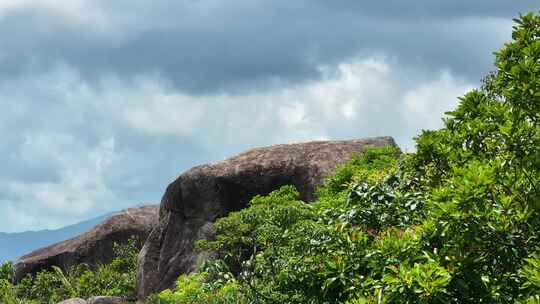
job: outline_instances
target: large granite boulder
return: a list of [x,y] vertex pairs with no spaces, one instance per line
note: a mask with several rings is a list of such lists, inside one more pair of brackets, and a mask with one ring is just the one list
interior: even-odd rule
[[51,266],[57,266],[64,270],[68,269],[76,264],[85,263],[92,265],[109,262],[113,256],[113,244],[116,242],[121,243],[127,241],[131,236],[136,236],[144,241],[158,222],[158,213],[159,207],[155,205],[142,207],[126,209],[112,216],[85,233],[74,238],[39,249],[21,257],[15,262],[15,280],[19,281],[28,274],[35,274],[41,270],[51,268]]
[[314,189],[323,182],[325,176],[341,164],[345,163],[355,153],[360,152],[366,148],[375,146],[396,145],[390,136],[364,139],[341,141],[320,141],[294,144],[278,145],[250,150],[232,158],[214,164],[198,166],[184,173],[169,185],[161,201],[159,225],[152,231],[140,253],[137,277],[137,290],[139,299],[143,299],[153,293],[172,287],[180,274],[194,271],[200,262],[207,257],[208,253],[194,251],[194,241],[203,238],[209,239],[214,235],[212,222],[230,212],[244,208],[251,198],[258,194],[266,194],[283,185],[293,185],[297,187],[303,200],[307,202],[314,200]]

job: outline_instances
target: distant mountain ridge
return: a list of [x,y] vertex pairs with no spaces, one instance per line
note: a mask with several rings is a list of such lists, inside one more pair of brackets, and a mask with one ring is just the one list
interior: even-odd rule
[[8,233],[0,232],[0,263],[7,261],[15,261],[17,258],[34,250],[55,243],[72,238],[85,232],[117,212],[112,212],[107,214],[78,223],[57,229],[21,232],[15,233]]

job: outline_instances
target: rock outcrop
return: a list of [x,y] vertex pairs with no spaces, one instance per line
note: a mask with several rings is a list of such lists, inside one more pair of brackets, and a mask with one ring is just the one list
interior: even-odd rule
[[74,238],[46,247],[39,249],[21,257],[15,262],[15,280],[19,281],[28,274],[33,274],[56,265],[65,271],[75,264],[86,263],[93,266],[99,263],[105,263],[111,260],[113,252],[112,247],[115,242],[124,242],[132,236],[138,236],[144,241],[158,222],[158,213],[159,207],[156,205],[143,207],[126,209],[112,216],[85,233]]
[[194,251],[194,241],[203,238],[209,239],[213,236],[213,223],[216,219],[230,212],[244,208],[251,198],[258,194],[266,194],[283,185],[294,185],[299,191],[303,200],[307,202],[314,200],[314,189],[322,183],[326,175],[345,162],[355,153],[360,152],[368,147],[390,145],[396,145],[391,137],[374,138],[342,141],[322,141],[272,146],[250,150],[237,156],[215,164],[198,166],[186,172],[169,185],[161,201],[159,225],[152,231],[139,255],[139,261],[137,277],[137,290],[139,299],[144,299],[152,293],[173,287],[175,281],[180,274],[194,271],[201,260],[207,258],[207,253]]

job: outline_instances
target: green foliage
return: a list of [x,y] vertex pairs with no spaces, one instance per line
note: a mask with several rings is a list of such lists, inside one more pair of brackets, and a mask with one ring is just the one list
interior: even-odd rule
[[540,116],[540,63],[538,59],[540,56],[540,15],[531,13],[514,20],[515,24],[512,35],[513,41],[506,44],[500,51],[496,53],[496,64],[497,70],[496,75],[493,80],[493,91],[513,108],[519,110],[515,118],[523,118],[530,124],[537,123]]
[[540,295],[540,251],[535,252],[537,253],[532,254],[530,258],[525,259],[525,263],[526,262],[521,271],[520,274],[524,280],[523,281],[522,288],[525,292],[525,294],[531,297]]
[[183,275],[178,278],[176,291],[166,290],[150,298],[146,303],[150,304],[173,304],[177,303],[194,304],[237,304],[248,303],[241,293],[239,285],[232,279],[222,283],[216,283],[208,284],[208,278],[209,274],[204,272],[186,275]]
[[55,303],[74,296],[73,288],[60,268],[55,267],[52,271],[41,271],[34,277],[29,276],[23,279],[21,283],[17,287],[19,294],[21,298],[35,300],[44,303]]
[[21,280],[17,285],[12,284],[13,270],[12,264],[4,264],[0,269],[0,303],[12,304],[25,303],[56,303],[65,299],[74,297],[87,298],[98,295],[111,296],[118,296],[133,299],[135,295],[135,282],[137,258],[138,252],[141,245],[139,239],[131,238],[126,244],[114,244],[114,252],[115,256],[110,264],[99,265],[93,269],[84,264],[77,265],[66,273],[57,267],[39,272],[34,276],[29,275]]
[[414,303],[448,303],[450,298],[446,289],[452,278],[448,271],[437,262],[433,261],[425,263],[416,263],[412,266],[407,263],[396,266],[388,267],[392,271],[384,275],[382,282],[384,283],[385,301],[392,303],[409,303],[414,301]]
[[198,245],[205,249],[216,251],[233,273],[239,274],[243,262],[247,260],[256,252],[269,248],[274,248],[282,243],[295,236],[292,232],[300,221],[315,217],[312,207],[298,200],[299,193],[293,186],[286,186],[265,196],[255,196],[251,202],[250,208],[237,212],[232,213],[228,216],[220,220],[215,224],[217,235],[216,241],[206,243],[202,242]]
[[0,266],[0,280],[5,280],[9,282],[11,282],[13,279],[15,272],[12,262],[6,262],[1,265]]
[[350,161],[345,165],[339,166],[331,176],[327,178],[324,185],[317,190],[319,197],[331,196],[335,196],[342,192],[349,190],[355,182],[366,180],[371,182],[382,179],[388,172],[394,169],[397,162],[397,156],[401,153],[397,147],[389,146],[384,147],[368,149],[362,153],[354,155]]
[[23,299],[18,296],[17,291],[17,287],[8,281],[4,279],[0,280],[0,303],[7,304],[38,304],[39,302],[33,300]]
[[339,217],[343,220],[347,221],[373,231],[379,231],[385,228],[392,227],[407,227],[414,224],[418,224],[423,218],[424,210],[424,198],[421,192],[414,191],[410,181],[396,173],[392,173],[385,176],[384,180],[373,184],[366,182],[359,182],[355,184],[349,192],[348,199],[347,212]]
[[114,244],[114,250],[116,257],[108,264],[98,266],[96,270],[85,269],[85,265],[80,265],[78,269],[73,269],[71,275],[73,284],[75,285],[75,292],[79,297],[86,298],[96,295],[113,296],[118,296],[131,298],[135,298],[135,282],[137,262],[137,257],[140,246],[140,241],[132,237],[126,244]]
[[417,138],[418,152],[407,161],[407,172],[417,177],[429,199],[429,218],[423,225],[433,227],[428,240],[445,259],[444,265],[455,274],[449,288],[455,295],[455,300],[476,302],[515,301],[522,296],[519,288],[523,282],[516,272],[539,244],[540,218],[540,193],[538,187],[540,183],[540,130],[538,119],[540,100],[539,53],[540,16],[529,14],[516,20],[512,41],[496,54],[496,71],[486,79],[483,91],[473,91],[464,96],[456,110],[449,112],[442,130],[425,132]]
[[[199,273],[181,277],[176,291],[164,291],[159,297],[173,303],[207,303],[201,300],[219,293],[224,286],[231,283],[232,297],[241,303],[540,303],[540,125],[540,13],[525,15],[516,20],[512,40],[496,53],[496,70],[487,76],[481,89],[472,91],[461,97],[457,108],[446,115],[443,129],[423,132],[416,138],[417,152],[401,156],[395,147],[368,149],[337,170],[317,192],[318,201],[310,205],[301,202],[295,189],[288,185],[268,195],[255,197],[249,207],[216,221],[217,237],[214,241],[200,243],[201,249],[215,251],[216,257],[205,265]],[[229,303],[215,296],[211,303]]]
[[13,284],[13,280],[15,272],[12,262],[4,262],[0,267],[0,303],[7,304],[37,304],[33,301],[28,301],[20,299],[17,295],[17,289]]

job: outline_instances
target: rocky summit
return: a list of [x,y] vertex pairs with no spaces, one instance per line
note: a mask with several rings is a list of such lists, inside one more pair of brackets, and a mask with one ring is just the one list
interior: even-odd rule
[[198,264],[208,257],[208,253],[194,251],[194,241],[200,239],[209,239],[213,237],[213,223],[216,219],[234,211],[244,208],[252,197],[259,194],[266,194],[284,185],[294,185],[299,191],[303,200],[308,202],[313,200],[315,188],[322,183],[326,175],[334,170],[337,166],[346,162],[354,154],[362,151],[368,147],[396,145],[392,137],[378,137],[374,138],[340,141],[319,141],[293,144],[277,145],[251,150],[221,162],[195,167],[184,173],[169,185],[161,201],[159,223],[149,236],[139,255],[137,279],[137,290],[139,299],[143,299],[152,293],[172,287],[179,275],[196,270]]
[[53,266],[57,266],[64,270],[68,269],[72,266],[82,263],[90,265],[95,265],[98,263],[106,263],[112,259],[113,250],[113,244],[116,242],[121,243],[126,241],[132,236],[138,236],[144,241],[157,222],[159,209],[157,205],[126,209],[112,216],[85,233],[74,238],[39,249],[21,257],[15,262],[15,280],[19,281],[28,274],[34,274],[44,269],[47,269]]

